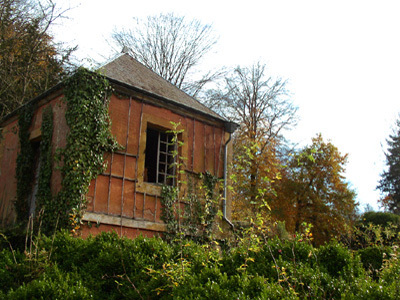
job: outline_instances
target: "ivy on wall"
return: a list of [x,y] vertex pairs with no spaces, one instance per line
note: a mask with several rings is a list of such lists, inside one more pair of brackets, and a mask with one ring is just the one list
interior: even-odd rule
[[79,68],[74,75],[68,78],[65,83],[64,93],[67,106],[65,117],[70,130],[67,137],[67,143],[64,149],[59,150],[59,154],[62,161],[61,173],[63,177],[61,190],[57,196],[57,202],[59,222],[61,227],[65,227],[72,226],[73,233],[79,228],[80,220],[86,205],[85,195],[87,194],[91,180],[103,172],[105,167],[104,160],[104,152],[111,152],[121,148],[111,134],[108,110],[109,99],[112,89],[109,83],[105,77],[99,74],[91,72],[83,68]]
[[176,209],[177,211],[178,199],[178,190],[175,186],[163,185],[161,193],[161,201],[162,205],[161,212],[161,219],[166,225],[166,234],[175,234],[179,231],[179,227],[178,223]]
[[32,191],[32,185],[34,177],[34,153],[32,145],[30,141],[30,134],[29,129],[32,121],[33,113],[33,106],[29,104],[21,109],[19,116],[18,123],[19,131],[18,131],[20,146],[20,151],[17,157],[16,175],[17,183],[17,196],[15,204],[17,218],[17,222],[26,222],[29,217],[29,207],[28,198]]
[[[179,129],[180,123],[171,122],[173,129],[167,132],[174,134],[170,145],[176,145],[175,149],[172,153],[174,157],[174,161],[171,165],[176,169],[175,180],[176,184],[174,186],[166,185],[162,185],[161,199],[162,207],[161,214],[161,218],[166,225],[166,239],[173,239],[177,236],[185,235],[194,237],[197,239],[211,239],[211,237],[216,218],[220,196],[218,192],[218,179],[209,172],[197,175],[188,175],[184,169],[184,162],[186,158],[179,155],[179,148],[183,147],[183,142],[179,140],[179,136],[183,131],[183,129]],[[183,191],[187,185],[187,193],[185,196]],[[188,181],[182,180],[184,175]],[[184,208],[182,209],[182,202]]]
[[[64,88],[64,100],[67,105],[65,116],[69,130],[66,140],[66,148],[56,150],[62,175],[62,188],[56,196],[52,196],[51,183],[53,164],[53,149],[52,145],[53,125],[53,113],[50,105],[43,111],[41,131],[40,154],[40,165],[38,179],[38,190],[36,196],[36,214],[41,216],[42,230],[48,233],[52,232],[58,224],[58,228],[67,228],[72,226],[72,233],[78,229],[86,204],[85,196],[88,191],[90,181],[103,172],[105,167],[104,158],[104,153],[114,151],[121,148],[111,134],[108,110],[109,99],[112,89],[109,83],[104,76],[89,71],[83,68],[79,68],[76,73],[65,81]],[[34,152],[32,143],[29,139],[30,135],[29,129],[31,125],[34,109],[33,105],[26,105],[19,115],[19,131],[20,151],[17,158],[17,199],[15,204],[17,215],[17,221],[27,222],[29,215],[29,197],[32,193],[32,185],[34,181]]]
[[47,233],[49,233],[56,221],[56,216],[55,212],[57,204],[53,198],[51,190],[51,183],[53,163],[52,143],[53,131],[53,113],[52,108],[50,105],[44,109],[42,116],[41,134],[40,151],[40,166],[38,180],[38,188],[36,196],[36,214],[42,216],[42,230]]
[[161,196],[162,209],[161,214],[161,218],[166,225],[166,239],[173,239],[178,235],[190,236],[198,240],[211,240],[218,210],[218,206],[220,198],[218,178],[207,172],[202,174],[188,176],[188,187],[186,196],[181,196],[177,186],[173,186],[163,185]]

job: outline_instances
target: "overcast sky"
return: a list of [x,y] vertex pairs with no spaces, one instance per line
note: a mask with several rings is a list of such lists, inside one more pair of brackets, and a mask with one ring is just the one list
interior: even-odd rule
[[217,1],[178,1],[80,0],[57,0],[59,6],[72,8],[68,13],[69,19],[58,26],[55,33],[60,40],[80,46],[77,55],[87,66],[89,58],[100,61],[108,57],[112,50],[107,42],[114,27],[129,26],[133,16],[144,16],[170,12],[212,24],[220,38],[214,52],[203,61],[204,65],[217,66],[248,66],[259,60],[266,63],[271,74],[288,79],[293,102],[299,109],[300,123],[288,136],[292,141],[301,145],[310,144],[312,138],[318,133],[338,147],[341,153],[349,153],[346,177],[357,194],[362,209],[368,202],[374,209],[378,209],[379,192],[375,190],[385,163],[384,151],[386,147],[385,140],[390,133],[400,110],[400,38],[400,3],[396,1],[362,1],[354,0],[340,1],[309,0]]

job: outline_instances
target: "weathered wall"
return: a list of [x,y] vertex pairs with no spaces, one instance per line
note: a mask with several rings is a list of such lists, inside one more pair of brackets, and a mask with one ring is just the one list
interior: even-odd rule
[[[219,178],[223,178],[223,169],[224,145],[229,136],[223,129],[220,124],[207,123],[196,118],[175,113],[168,109],[154,106],[133,98],[119,98],[113,94],[110,103],[109,110],[112,123],[111,128],[119,144],[123,146],[123,150],[110,154],[105,154],[107,165],[106,171],[91,182],[87,197],[88,201],[87,212],[83,219],[99,226],[85,226],[82,232],[83,236],[112,228],[122,235],[137,236],[139,228],[145,235],[150,236],[164,230],[165,226],[161,220],[161,203],[160,199],[161,187],[155,184],[149,183],[143,181],[146,138],[146,132],[148,124],[166,129],[172,129],[171,121],[179,123],[184,130],[181,138],[184,144],[181,150],[185,159],[185,169],[192,174],[208,171]],[[16,160],[19,149],[18,130],[17,118],[5,124],[2,130],[2,139],[0,145],[0,215],[1,227],[15,222],[14,202],[16,195]],[[64,148],[66,144],[66,137],[69,130],[64,115],[67,106],[62,100],[62,94],[51,100],[48,99],[39,103],[34,115],[30,131],[32,140],[40,141],[41,135],[42,111],[47,106],[51,104],[54,118],[53,133],[53,155],[58,148]],[[62,176],[54,161],[51,190],[54,196],[61,190]]]
[[[17,195],[16,162],[19,151],[18,122],[17,115],[3,123],[2,132],[2,138],[0,144],[0,223],[1,227],[5,227],[14,223],[16,219],[14,204]],[[41,136],[42,113],[44,108],[50,105],[52,106],[54,119],[53,136],[53,154],[57,148],[64,147],[66,142],[66,134],[69,130],[64,117],[65,105],[62,101],[62,96],[58,96],[50,101],[47,99],[39,103],[32,118],[32,123],[30,129],[30,139],[32,142],[41,140]],[[61,175],[59,170],[53,164],[52,193],[55,195],[59,190],[61,186]]]
[[[148,183],[143,181],[146,138],[146,132],[148,124],[166,129],[172,129],[171,122],[180,123],[183,130],[182,139],[184,143],[182,149],[182,154],[185,158],[185,169],[192,173],[201,173],[207,171],[219,178],[223,178],[223,170],[224,144],[229,137],[220,126],[205,123],[190,117],[186,117],[167,109],[147,104],[132,98],[121,99],[112,95],[109,108],[112,124],[112,131],[119,143],[124,149],[115,153],[106,155],[107,165],[107,170],[91,182],[88,198],[87,213],[84,218],[91,223],[96,222],[106,223],[120,233],[129,234],[126,227],[122,225],[123,219],[128,218],[136,220],[135,226],[139,226],[149,234],[148,230],[155,232],[165,227],[154,227],[154,223],[161,224],[161,203],[160,199],[161,187],[156,184]],[[97,231],[92,225],[83,229],[84,236]],[[96,214],[103,214],[104,218],[100,218]]]
[[18,130],[17,122],[16,120],[3,127],[0,145],[0,209],[1,227],[4,227],[14,222],[16,217],[14,206],[14,201],[16,198],[16,160],[19,149]]

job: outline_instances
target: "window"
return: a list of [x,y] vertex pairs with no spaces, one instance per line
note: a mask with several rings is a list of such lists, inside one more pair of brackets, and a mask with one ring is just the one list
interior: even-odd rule
[[175,169],[173,152],[176,146],[172,143],[173,135],[160,130],[148,127],[147,130],[145,157],[145,162],[144,181],[154,183],[173,185],[174,181]]

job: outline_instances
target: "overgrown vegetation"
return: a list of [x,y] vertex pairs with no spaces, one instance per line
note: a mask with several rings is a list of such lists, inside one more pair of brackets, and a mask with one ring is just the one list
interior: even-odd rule
[[[50,182],[53,167],[51,142],[53,129],[52,112],[50,105],[43,113],[36,214],[43,220],[35,236],[31,227],[24,237],[15,232],[0,235],[0,298],[10,299],[53,298],[80,299],[310,299],[400,299],[399,224],[399,216],[377,213],[365,214],[354,228],[355,196],[343,178],[345,159],[331,143],[325,143],[320,135],[313,141],[313,145],[297,152],[288,159],[290,170],[286,172],[279,151],[280,131],[294,123],[296,109],[286,97],[285,82],[264,77],[265,66],[258,64],[249,69],[237,68],[222,92],[217,93],[218,102],[225,103],[228,115],[242,125],[236,136],[233,182],[235,202],[239,218],[249,215],[248,222],[229,239],[217,241],[213,235],[220,196],[217,178],[208,173],[185,177],[184,160],[180,155],[180,148],[178,124],[174,124],[176,185],[164,187],[162,195],[163,211],[162,218],[168,227],[165,239],[140,237],[134,240],[118,237],[117,233],[104,233],[84,240],[73,237],[79,229],[90,181],[104,170],[104,152],[117,150],[118,145],[111,135],[107,105],[111,87],[104,77],[81,68],[65,82],[66,119],[70,130],[66,148],[57,150],[63,177],[62,190],[58,195],[51,195]],[[18,221],[27,220],[34,173],[35,152],[29,138],[33,107],[27,106],[20,112],[19,125],[20,151],[17,162],[18,197],[16,202]],[[49,77],[38,76],[40,69],[32,73],[37,82],[26,76],[21,76],[28,84],[22,87],[30,93],[17,94],[17,98],[23,101],[25,96],[31,97],[64,74],[49,35],[42,32],[42,46],[51,52],[49,62],[36,57],[40,66],[54,74]],[[11,27],[2,21],[0,35],[19,33],[35,38],[40,31],[40,19],[24,28],[19,18]],[[382,182],[383,191],[389,193],[381,202],[392,211],[398,212],[398,201],[391,182]],[[16,52],[29,53],[27,46],[1,43],[2,52],[13,57]],[[398,137],[393,137],[388,162],[397,158]],[[7,16],[22,1],[7,1]],[[72,229],[45,236],[39,232],[53,233],[56,226]],[[0,115],[7,113],[11,108],[3,104],[0,108]],[[51,13],[48,25],[54,20],[54,5],[50,5]],[[22,57],[17,70],[28,65]],[[5,81],[13,76],[2,76],[0,80]],[[247,103],[251,110],[243,109],[243,103]],[[282,219],[276,212],[286,212]],[[282,220],[273,226],[273,220]],[[10,73],[15,70],[2,68]]]
[[165,223],[167,227],[166,237],[167,235],[171,240],[180,235],[189,236],[197,240],[208,240],[212,239],[213,230],[215,230],[216,217],[218,212],[218,206],[219,200],[217,178],[208,172],[204,174],[190,176],[188,182],[188,192],[182,200],[179,196],[179,192],[175,186],[163,186],[162,190],[161,199],[163,205],[162,210],[161,218]]
[[[54,150],[52,146],[53,122],[53,115],[51,105],[44,109],[42,121],[39,157],[39,170],[36,196],[36,219],[43,223],[43,231],[50,234],[57,228],[70,228],[74,233],[80,226],[80,219],[86,206],[86,196],[91,181],[105,169],[104,153],[114,151],[120,147],[111,134],[108,110],[109,99],[112,89],[105,77],[80,67],[76,73],[64,82],[64,100],[67,105],[65,116],[69,130],[65,149],[56,149],[57,158],[62,172],[62,190],[56,195],[52,195],[51,182]],[[33,187],[35,172],[35,155],[29,132],[34,110],[30,104],[20,111],[19,124],[20,151],[17,160],[17,198],[16,205],[18,222],[25,223],[29,218],[30,203],[29,198],[34,194]]]
[[36,196],[36,214],[41,216],[41,221],[43,225],[44,232],[51,232],[52,228],[57,221],[57,217],[55,213],[57,204],[54,201],[51,190],[51,182],[53,167],[52,136],[53,138],[53,113],[51,105],[50,105],[44,109],[42,116],[42,122],[41,131],[42,137],[40,143],[40,160],[39,164],[40,166],[38,180],[38,188]]
[[[180,155],[183,143],[178,136],[184,131],[180,128],[180,123],[171,122],[173,128],[169,132],[173,134],[171,145],[176,147],[172,154],[175,160],[170,167],[175,169],[176,174],[172,176],[176,185],[164,185],[162,188],[161,197],[162,209],[161,218],[166,225],[166,231],[165,236],[168,240],[181,239],[189,236],[199,241],[208,241],[212,239],[213,230],[215,230],[215,224],[221,192],[218,185],[218,178],[207,172],[200,174],[189,174],[185,171],[184,164],[186,158]],[[187,193],[183,192],[187,187]]]
[[79,228],[83,211],[85,209],[86,201],[85,196],[88,191],[90,181],[102,172],[105,168],[104,159],[104,153],[113,151],[119,148],[119,146],[111,134],[108,110],[109,99],[112,89],[107,79],[103,76],[89,71],[83,68],[79,68],[75,74],[67,79],[65,83],[64,93],[67,106],[65,116],[69,130],[66,147],[58,152],[62,163],[61,169],[63,178],[62,183],[62,189],[57,196],[57,216],[62,229],[70,224],[73,232]]
[[19,132],[18,132],[20,145],[20,151],[17,157],[16,177],[17,181],[17,197],[15,205],[17,216],[17,222],[26,221],[29,216],[29,205],[28,198],[32,191],[32,187],[34,172],[34,153],[32,145],[29,139],[30,135],[29,128],[31,125],[33,114],[33,110],[32,106],[28,104],[21,110],[18,121]]
[[400,267],[398,244],[400,240],[399,232],[394,232],[394,241],[383,251],[377,243],[358,250],[351,250],[344,244],[334,240],[316,249],[312,244],[312,235],[309,226],[305,226],[303,231],[287,239],[280,239],[276,237],[267,237],[265,227],[255,223],[236,240],[215,248],[215,242],[202,244],[186,240],[181,243],[167,242],[157,238],[148,238],[140,237],[133,240],[118,237],[117,233],[103,233],[85,240],[71,237],[70,232],[60,232],[51,237],[39,236],[33,240],[33,246],[14,250],[2,237],[0,261],[0,295],[2,299],[62,298],[69,299],[270,299],[398,299],[400,295],[400,285],[398,278]]
[[33,98],[59,82],[68,72],[65,67],[71,65],[70,55],[76,48],[69,48],[62,44],[55,43],[51,32],[58,19],[66,16],[66,11],[58,10],[54,1],[40,0],[0,0],[0,117],[3,117]]

